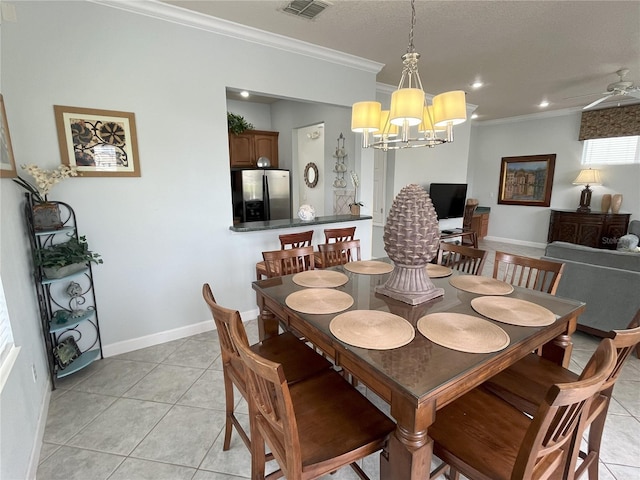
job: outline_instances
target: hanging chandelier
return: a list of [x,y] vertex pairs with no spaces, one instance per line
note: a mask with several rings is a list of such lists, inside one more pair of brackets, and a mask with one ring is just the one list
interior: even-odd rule
[[384,150],[390,150],[421,147],[433,147],[440,144],[453,142],[453,126],[467,121],[465,92],[460,90],[445,92],[433,97],[432,105],[428,104],[418,70],[418,61],[420,54],[415,51],[413,40],[415,21],[415,0],[411,0],[411,26],[407,51],[402,57],[403,61],[402,75],[397,89],[392,93],[390,110],[382,110],[380,102],[371,101],[358,102],[352,105],[352,131],[363,133],[363,148],[371,147]]

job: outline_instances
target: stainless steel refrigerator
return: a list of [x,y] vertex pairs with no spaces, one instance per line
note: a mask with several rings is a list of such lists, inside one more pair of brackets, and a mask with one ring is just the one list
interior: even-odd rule
[[243,222],[291,219],[291,186],[290,171],[281,169],[231,169],[231,176],[232,196],[234,223]]

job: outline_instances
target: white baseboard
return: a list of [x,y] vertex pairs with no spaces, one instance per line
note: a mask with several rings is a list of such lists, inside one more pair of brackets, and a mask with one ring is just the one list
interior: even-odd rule
[[[194,324],[145,336],[110,344],[103,344],[103,353],[104,357],[109,357],[160,344],[213,330],[215,329],[215,325],[212,319]],[[255,319],[259,313],[259,309],[255,309],[245,312],[241,312],[241,318],[245,321]]]
[[48,385],[43,396],[38,417],[37,425],[37,429],[35,433],[35,439],[30,456],[28,469],[26,478],[29,480],[34,480],[36,479],[43,442],[49,407],[51,395],[51,390],[50,381],[47,380]]
[[537,248],[546,249],[547,243],[532,242],[500,237],[486,236],[488,237],[484,237],[484,240],[505,243],[513,244]]

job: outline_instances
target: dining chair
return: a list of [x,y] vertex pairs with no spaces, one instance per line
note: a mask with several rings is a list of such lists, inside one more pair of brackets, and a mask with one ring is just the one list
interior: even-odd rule
[[[535,354],[530,354],[506,370],[495,376],[483,384],[486,389],[500,397],[522,411],[531,414],[544,395],[549,386],[556,383],[572,382],[582,379],[596,361],[596,354],[593,355],[580,376]],[[579,455],[583,461],[576,470],[575,479],[580,478],[587,470],[589,480],[598,480],[598,472],[599,454],[604,426],[613,389],[626,359],[640,342],[640,308],[626,330],[610,331],[610,337],[617,352],[617,358],[615,367],[600,389],[600,394],[593,402],[590,407],[585,427],[590,426],[586,451],[581,448]]]
[[[463,215],[463,220],[462,231],[472,231],[473,215],[479,203],[477,199],[469,198],[466,202]],[[468,236],[462,236],[461,241],[463,245],[468,244],[477,249],[477,231],[476,234]]]
[[343,241],[332,243],[319,244],[318,247],[321,258],[323,268],[345,264],[352,261],[361,261],[360,240],[351,240],[349,241]]
[[282,250],[266,251],[262,253],[266,269],[267,277],[272,278],[314,269],[315,265],[313,247],[309,246],[307,247],[300,247]]
[[[205,283],[202,288],[202,295],[210,310],[214,320],[221,350],[226,411],[225,432],[223,447],[224,452],[229,449],[232,430],[233,425],[247,447],[251,451],[251,442],[234,413],[234,385],[244,398],[248,400],[245,369],[237,350],[231,340],[230,333],[231,323],[236,318],[238,322],[237,329],[245,331],[238,312],[223,307],[217,304],[209,284]],[[288,332],[267,339],[250,347],[254,351],[265,357],[269,358],[282,364],[285,378],[292,384],[331,368],[331,364],[324,358],[316,353],[302,342],[294,335]],[[246,340],[246,331],[243,336]]]
[[578,449],[588,410],[606,378],[610,375],[616,364],[616,352],[611,339],[605,339],[599,346],[595,354],[596,358],[581,380],[551,385],[531,416],[527,416],[507,402],[483,388],[476,388],[437,411],[435,422],[427,430],[434,443],[434,454],[445,463],[432,472],[431,479],[437,478],[449,467],[451,480],[458,480],[460,472],[470,480],[520,480],[561,478],[572,480],[577,462]]
[[353,240],[354,239],[356,227],[349,227],[328,229],[324,229],[325,243],[338,242]]
[[493,272],[493,278],[504,281],[513,285],[540,291],[555,295],[564,267],[564,263],[522,256],[499,251],[496,251]]
[[[331,369],[293,385],[286,379],[282,365],[264,357],[248,347],[240,320],[236,318],[231,324],[231,336],[244,363],[247,374],[247,382],[250,394],[249,411],[252,440],[252,479],[275,479],[283,476],[290,480],[315,479],[349,464],[361,479],[368,478],[356,461],[385,448],[388,437],[395,429],[395,424],[338,373]],[[265,442],[281,469],[265,477]]]
[[[310,246],[312,246],[313,230],[288,234],[283,234],[279,235],[279,239],[282,250],[289,248],[296,248]],[[256,263],[256,279],[259,280],[267,276],[266,267],[264,260]]]
[[445,242],[440,242],[437,259],[437,263],[460,271],[464,273],[476,275],[481,275],[488,252],[484,250],[466,246]]

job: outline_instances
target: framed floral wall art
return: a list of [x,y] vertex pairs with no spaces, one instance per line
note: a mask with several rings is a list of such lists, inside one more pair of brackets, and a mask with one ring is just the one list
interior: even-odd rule
[[537,155],[513,157],[503,157],[501,165],[499,191],[498,204],[537,206],[549,207],[553,182],[556,154],[548,154],[546,155]]
[[6,114],[4,100],[2,94],[0,94],[0,174],[0,178],[13,178],[17,177],[15,162]]
[[116,111],[91,109],[56,105],[54,108],[62,163],[71,166],[76,166],[82,176],[130,176],[135,177],[140,176],[140,169],[136,133],[135,117],[133,113]]

